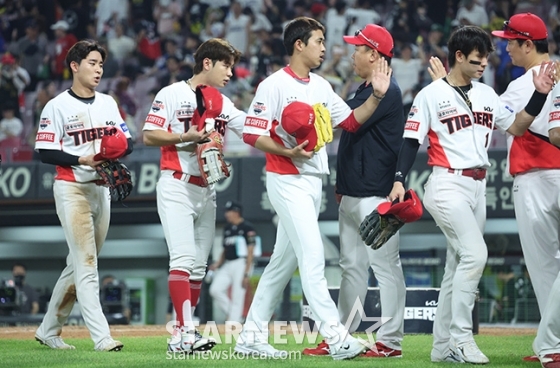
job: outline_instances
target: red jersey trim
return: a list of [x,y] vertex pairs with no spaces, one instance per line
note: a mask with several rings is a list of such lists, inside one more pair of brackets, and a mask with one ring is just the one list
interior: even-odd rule
[[303,78],[301,78],[295,74],[295,73],[291,68],[289,65],[283,68],[283,70],[288,74],[294,78],[300,81],[305,83],[309,83],[310,79],[309,77]]
[[[160,170],[170,170],[182,172],[183,171],[181,167],[180,160],[178,154],[177,149],[175,145],[170,145],[166,146],[162,146],[161,151]],[[169,126],[167,131],[171,133],[171,126]]]
[[356,119],[354,114],[354,110],[352,110],[352,111],[348,117],[341,123],[338,126],[344,130],[349,132],[354,133],[361,127],[361,125]]
[[[299,171],[290,158],[285,156],[268,153],[266,153],[266,171],[281,174],[299,174]],[[276,134],[275,130],[279,123],[275,119],[272,123],[272,128],[270,131],[270,135],[271,139],[277,143],[283,145],[281,138]]]
[[55,180],[62,180],[72,182],[76,182],[76,179],[72,167],[64,166],[56,166],[56,170],[57,174],[55,178]]
[[451,166],[443,148],[436,133],[431,129],[428,133],[429,140],[428,155],[428,166],[439,166],[447,168],[451,168]]
[[516,175],[534,169],[560,169],[560,161],[558,158],[558,148],[551,144],[535,136],[527,130],[521,137],[515,136],[511,147],[509,156],[510,168],[510,175]]

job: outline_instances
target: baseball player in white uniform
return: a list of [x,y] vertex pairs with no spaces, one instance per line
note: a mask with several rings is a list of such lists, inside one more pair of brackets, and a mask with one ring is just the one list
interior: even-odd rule
[[[547,300],[547,304],[544,306],[536,337],[533,343],[533,349],[544,368],[556,368],[560,367],[560,316],[557,311],[560,306],[560,272],[559,272],[550,288]],[[555,145],[557,149],[560,149],[560,86],[558,83],[551,93],[552,106],[549,115],[549,120],[548,131],[551,143]],[[541,188],[549,193],[552,191],[553,195],[543,199],[542,204],[548,201],[552,202],[551,207],[555,208],[557,213],[560,206],[560,180],[557,178],[549,180],[550,185]],[[556,75],[560,75],[560,64],[557,64]],[[547,231],[558,231],[557,228],[548,228]]]
[[514,114],[512,108],[502,102],[494,90],[484,84],[471,81],[481,77],[488,63],[488,55],[493,49],[492,41],[485,31],[476,26],[467,26],[454,31],[448,43],[450,72],[445,78],[436,80],[422,90],[415,99],[405,126],[404,141],[398,160],[394,186],[389,199],[403,198],[405,192],[403,183],[420,145],[427,135],[429,139],[428,164],[434,167],[425,188],[424,204],[446,237],[448,246],[445,270],[441,286],[433,332],[434,340],[431,356],[432,361],[466,362],[483,365],[490,362],[475,343],[472,332],[472,312],[477,287],[487,259],[487,248],[483,238],[483,231],[486,217],[485,182],[486,169],[490,166],[487,151],[493,130],[497,128],[514,135],[522,135],[541,110],[554,81],[551,76],[553,68],[550,64],[543,64],[533,81],[537,89],[523,111]]
[[[156,96],[145,122],[143,141],[148,146],[161,146],[161,176],[157,185],[157,206],[170,256],[169,278],[168,282],[170,294],[177,318],[174,334],[168,347],[170,351],[208,350],[217,343],[212,339],[204,338],[196,330],[192,320],[192,315],[199,299],[201,284],[205,275],[208,256],[214,241],[216,213],[216,194],[214,185],[206,186],[202,179],[196,155],[192,155],[198,142],[205,140],[209,134],[205,129],[199,130],[191,122],[197,104],[195,92],[196,85],[204,85],[219,88],[227,84],[232,75],[232,69],[241,54],[226,41],[219,39],[210,39],[202,44],[194,55],[195,59],[194,75],[191,79],[174,83],[161,89]],[[230,99],[223,95],[222,112],[215,120],[214,130],[224,136],[226,126],[241,137],[245,117],[245,113],[235,108]]]
[[[560,194],[560,169],[559,150],[550,142],[549,135],[559,123],[555,113],[560,105],[560,101],[555,94],[551,94],[545,107],[525,134],[520,137],[508,136],[508,162],[510,174],[514,176],[513,191],[514,205],[520,239],[525,261],[542,317],[547,313],[545,309],[555,280],[560,271],[560,259],[558,255],[560,248],[560,205],[550,198],[557,198]],[[529,98],[528,92],[535,88],[531,82],[532,71],[537,71],[541,62],[550,60],[548,52],[548,35],[547,28],[543,20],[531,13],[513,15],[501,31],[494,31],[493,35],[508,39],[507,50],[512,59],[512,63],[525,69],[526,73],[509,84],[507,89],[501,96],[501,100],[517,111],[521,110]],[[538,356],[524,358],[524,360],[538,360]]]
[[365,350],[365,346],[349,334],[340,321],[336,306],[329,294],[324,273],[324,250],[317,221],[322,197],[322,177],[329,172],[327,154],[324,148],[314,153],[310,140],[298,135],[297,128],[291,136],[282,122],[289,109],[292,120],[300,119],[301,126],[305,129],[310,118],[311,105],[319,103],[329,110],[333,126],[355,131],[369,118],[383,97],[390,83],[390,70],[385,60],[381,58],[372,74],[373,92],[363,105],[353,110],[336,94],[326,80],[310,71],[320,65],[325,54],[324,37],[324,27],[312,18],[301,17],[289,22],[284,31],[284,44],[290,59],[290,64],[267,78],[259,85],[245,122],[244,141],[267,153],[266,184],[269,198],[279,218],[276,241],[272,256],[260,280],[242,332],[234,350],[240,353],[265,355],[275,357],[287,354],[272,347],[268,342],[268,324],[285,287],[298,266],[303,290],[319,327],[319,331],[329,345],[331,357],[336,360],[353,358]]
[[100,304],[97,259],[106,237],[110,219],[110,200],[108,188],[102,185],[94,167],[104,161],[97,161],[94,157],[100,150],[101,139],[108,128],[116,128],[123,132],[128,139],[127,155],[132,151],[132,141],[126,125],[120,116],[116,102],[112,97],[95,91],[103,73],[103,65],[106,55],[105,50],[93,41],[80,41],[71,48],[66,57],[66,62],[73,75],[73,83],[70,89],[63,92],[47,103],[41,114],[35,148],[39,152],[42,162],[56,165],[57,174],[53,187],[56,210],[65,234],[69,251],[66,267],[55,285],[46,315],[36,332],[35,338],[40,342],[54,349],[74,349],[74,347],[65,343],[60,336],[64,325],[77,299],[85,322],[98,351],[119,351],[124,345],[111,337],[110,330]]

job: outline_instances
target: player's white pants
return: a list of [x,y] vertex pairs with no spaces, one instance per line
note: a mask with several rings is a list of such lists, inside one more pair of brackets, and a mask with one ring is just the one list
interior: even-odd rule
[[[547,303],[553,283],[560,271],[560,205],[558,201],[560,194],[560,170],[540,170],[517,175],[514,180],[513,190],[515,213],[518,226],[518,230],[525,261],[537,299],[541,316],[545,313],[544,308]],[[554,309],[558,309],[559,305]]]
[[90,183],[78,183],[59,180],[55,180],[53,190],[57,213],[64,231],[69,251],[66,262],[67,266],[62,272],[54,288],[47,312],[37,332],[43,339],[60,335],[62,329],[73,307],[77,296],[82,316],[95,344],[99,344],[102,340],[110,336],[110,329],[101,307],[99,295],[99,283],[97,265],[97,257],[104,243],[108,230],[110,218],[110,202],[108,188]]
[[548,302],[544,308],[544,313],[541,317],[536,337],[533,343],[533,349],[536,354],[542,357],[543,355],[555,353],[560,353],[560,315],[559,311],[560,303],[560,272],[556,278],[549,292]]
[[[371,265],[379,284],[382,317],[391,317],[389,321],[381,326],[377,333],[377,341],[381,342],[392,349],[400,349],[404,331],[404,315],[406,292],[406,288],[399,255],[399,233],[395,234],[391,239],[378,250],[374,250],[363,242],[359,233],[359,227],[363,219],[381,203],[386,201],[386,198],[376,197],[359,198],[347,196],[343,196],[339,208],[340,256],[339,263],[342,269],[342,278],[338,302],[341,321],[346,324],[354,305],[358,297],[362,306],[366,297],[368,284],[368,270]],[[361,321],[360,315],[356,313],[349,327],[350,332],[355,332]]]
[[443,357],[448,352],[450,339],[455,344],[473,340],[472,329],[472,311],[474,306],[477,287],[487,260],[487,247],[483,238],[483,233],[486,217],[486,205],[485,194],[486,180],[477,181],[472,178],[449,173],[447,169],[435,167],[425,186],[424,204],[446,237],[447,241],[447,252],[445,269],[441,286],[433,329],[434,339],[433,346]]
[[283,291],[298,266],[303,290],[315,318],[319,325],[319,333],[333,346],[340,345],[347,334],[345,327],[340,323],[337,308],[329,293],[326,279],[324,275],[324,248],[317,220],[322,197],[322,177],[313,175],[281,175],[268,172],[266,184],[269,198],[279,217],[276,242],[272,256],[260,280],[247,317],[242,337],[250,341],[254,339],[268,341],[268,323],[282,296]]
[[[245,257],[232,260],[226,260],[224,264],[216,271],[209,291],[220,309],[226,314],[226,321],[243,322],[243,310],[245,299],[246,290],[242,285],[246,268],[247,261]],[[228,295],[228,291],[231,286],[231,299]]]
[[169,270],[181,270],[190,274],[190,280],[201,281],[205,276],[208,257],[214,240],[216,213],[216,197],[214,186],[204,188],[173,178],[169,171],[163,171],[157,185],[157,204],[158,212],[162,225],[170,256]]

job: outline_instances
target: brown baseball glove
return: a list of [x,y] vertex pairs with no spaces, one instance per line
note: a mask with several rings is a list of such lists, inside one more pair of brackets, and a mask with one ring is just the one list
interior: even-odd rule
[[222,136],[217,132],[215,131],[210,134],[207,141],[197,144],[196,153],[202,178],[205,184],[207,185],[215,183],[229,176],[230,174],[229,169],[223,158],[223,141]]
[[96,166],[96,170],[102,179],[109,188],[111,199],[113,201],[122,201],[129,196],[133,187],[130,171],[126,166],[117,160],[113,160],[109,161],[106,161]]

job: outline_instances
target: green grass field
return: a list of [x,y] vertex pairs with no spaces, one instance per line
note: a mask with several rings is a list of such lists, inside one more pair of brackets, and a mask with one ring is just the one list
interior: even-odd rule
[[[308,357],[293,353],[291,360],[229,359],[229,351],[233,349],[233,344],[220,344],[213,349],[214,356],[219,354],[219,359],[199,356],[195,359],[170,359],[166,352],[167,336],[155,337],[118,337],[126,345],[121,352],[103,353],[93,351],[93,342],[88,338],[79,339],[67,338],[65,341],[76,346],[76,350],[68,351],[54,351],[32,340],[0,339],[0,361],[6,368],[19,367],[150,367],[148,368],[179,366],[200,367],[229,367],[233,365],[243,367],[360,367],[449,367],[455,365],[451,363],[430,363],[432,335],[406,335],[403,344],[403,358],[397,359],[356,358],[350,361],[334,361],[329,357]],[[531,347],[533,336],[483,336],[476,336],[477,344],[489,358],[491,367],[540,367],[538,363],[523,362],[521,357],[532,354]],[[309,345],[298,345],[290,334],[288,345],[275,347],[291,351],[298,352]]]

